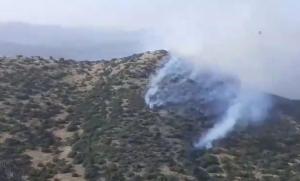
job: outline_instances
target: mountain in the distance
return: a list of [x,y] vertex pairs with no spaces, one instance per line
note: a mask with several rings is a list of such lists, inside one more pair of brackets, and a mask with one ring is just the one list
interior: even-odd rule
[[95,28],[64,27],[51,25],[38,25],[23,23],[0,23],[0,55],[10,56],[21,55],[28,56],[37,55],[45,57],[49,57],[50,56],[58,58],[64,57],[79,60],[96,60],[100,59],[120,57],[142,51],[143,47],[141,42],[142,36],[144,36],[142,31],[133,31],[129,32],[125,31],[117,31]]
[[239,180],[280,181],[290,180],[295,181],[300,179],[300,115],[300,102],[274,96],[275,107],[272,114],[276,114],[276,119],[268,121],[260,125],[244,127],[233,132],[226,138],[216,143],[214,148],[207,150],[194,150],[193,145],[193,140],[210,128],[214,123],[208,118],[197,119],[176,114],[180,107],[175,110],[165,108],[150,110],[143,100],[151,76],[162,63],[168,59],[168,52],[162,51],[147,52],[109,61],[82,61],[47,59],[40,57],[34,57],[0,58],[0,180],[27,180],[34,181],[49,180],[74,181],[91,180],[120,181],[124,180],[133,181],[151,180],[156,181],[200,181],[213,180],[228,181]]

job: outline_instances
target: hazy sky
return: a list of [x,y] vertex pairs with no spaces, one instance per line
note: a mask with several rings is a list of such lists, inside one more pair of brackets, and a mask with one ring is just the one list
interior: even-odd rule
[[80,0],[0,0],[0,22],[23,22],[35,24],[71,26],[91,28],[95,27],[105,29],[128,31],[137,30],[144,30],[148,33],[143,38],[145,49],[165,48],[180,56],[189,58],[197,66],[207,65],[227,71],[237,75],[249,85],[290,97],[300,98],[300,53],[299,49],[300,35],[300,1],[294,0],[207,0]]
[[[293,20],[300,21],[297,15],[299,15],[299,8],[300,2],[296,0],[288,0],[284,1],[280,0],[263,0],[265,1],[253,0],[244,1],[232,0],[221,1],[213,0],[190,0],[188,1],[180,0],[96,0],[27,0],[0,0],[0,21],[21,21],[40,24],[54,24],[83,26],[109,26],[127,28],[140,28],[148,25],[151,26],[154,22],[169,19],[168,14],[174,15],[185,18],[191,15],[199,14],[200,16],[204,11],[215,10],[221,10],[221,12],[213,12],[210,14],[221,15],[226,11],[231,11],[237,8],[246,12],[241,16],[246,16],[248,11],[252,11],[251,8],[256,8],[258,11],[263,9],[267,13],[276,11],[282,13],[282,14],[287,13],[294,17]],[[280,7],[280,9],[276,9],[276,7]]]
[[77,60],[92,60],[107,59],[127,56],[136,53],[144,51],[142,39],[144,33],[141,31],[132,31],[110,30],[99,28],[65,27],[49,25],[43,25],[23,23],[0,23],[0,55],[11,56],[19,55],[30,56],[40,56],[47,57],[51,56],[57,58],[71,58]]
[[[127,28],[131,29],[134,28],[140,28],[145,26],[149,20],[153,21],[154,19],[153,15],[158,15],[161,11],[165,11],[167,6],[173,4],[172,1],[168,0],[161,2],[157,0],[152,1],[138,0],[131,0],[127,1],[123,0],[52,0],[25,0],[27,1],[19,0],[0,0],[0,21],[20,21],[41,24],[55,24],[77,26],[93,26]],[[136,20],[133,23],[132,20]]]

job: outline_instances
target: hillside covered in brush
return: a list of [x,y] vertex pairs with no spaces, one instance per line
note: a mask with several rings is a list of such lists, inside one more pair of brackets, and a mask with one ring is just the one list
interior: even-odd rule
[[[244,125],[216,144],[214,148],[207,150],[194,150],[193,141],[212,126],[214,122],[209,117],[193,115],[194,110],[188,110],[182,105],[173,109],[174,106],[155,109],[151,109],[145,104],[144,97],[151,76],[169,57],[168,52],[160,50],[107,61],[80,61],[35,57],[0,58],[0,181],[17,181],[21,180],[38,181],[50,180],[55,181],[82,181],[86,180],[97,181],[140,181],[144,180],[155,181],[241,181],[248,180],[271,181],[295,181],[300,180],[300,102],[286,99],[278,96],[273,96],[275,106],[272,113],[271,119],[260,125],[250,126]],[[177,114],[182,110],[191,115]]]

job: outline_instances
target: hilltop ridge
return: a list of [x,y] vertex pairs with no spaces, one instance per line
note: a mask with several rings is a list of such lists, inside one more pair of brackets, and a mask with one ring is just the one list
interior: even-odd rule
[[269,121],[259,126],[246,126],[230,134],[228,138],[221,140],[212,150],[194,150],[192,141],[212,126],[213,122],[207,118],[184,117],[174,110],[165,108],[152,110],[144,103],[144,97],[151,75],[169,58],[168,51],[159,50],[106,61],[81,61],[36,57],[25,57],[21,56],[14,58],[0,57],[0,174],[0,180],[62,180],[78,181],[85,180],[104,180],[108,181],[135,180],[187,181],[224,180],[300,180],[299,165],[300,137],[299,102],[279,97],[273,97],[277,101],[276,114],[280,115],[278,119]]

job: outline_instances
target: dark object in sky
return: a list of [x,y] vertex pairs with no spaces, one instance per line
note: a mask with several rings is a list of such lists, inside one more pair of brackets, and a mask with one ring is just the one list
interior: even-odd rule
[[261,35],[262,33],[262,31],[258,31],[258,34]]

